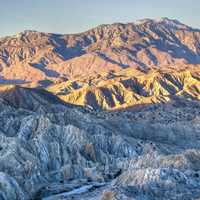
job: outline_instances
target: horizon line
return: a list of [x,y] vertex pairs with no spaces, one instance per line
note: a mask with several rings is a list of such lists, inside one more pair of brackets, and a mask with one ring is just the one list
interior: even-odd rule
[[61,32],[42,31],[35,29],[25,29],[19,32],[2,36],[0,34],[0,39],[4,39],[3,38],[15,36],[22,33],[27,32],[35,32],[47,34],[62,35],[75,35],[87,32],[98,27],[103,26],[107,26],[111,25],[120,24],[126,25],[129,24],[133,24],[138,25],[143,23],[141,22],[147,20],[152,21],[150,20],[157,22],[161,21],[166,19],[172,21],[176,21],[182,24],[183,25],[187,26],[195,30],[200,30],[200,28],[198,27],[194,27],[193,25],[189,25],[175,18],[163,17],[152,18],[146,17],[147,18],[143,18],[137,19],[133,21],[129,21],[123,22],[117,21],[109,23],[104,23],[95,25],[90,27],[91,28],[86,28],[85,32],[83,29],[83,31]]

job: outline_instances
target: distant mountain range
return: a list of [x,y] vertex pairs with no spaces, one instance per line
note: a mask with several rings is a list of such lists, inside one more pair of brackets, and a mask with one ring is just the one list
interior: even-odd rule
[[128,200],[199,200],[200,194],[200,30],[194,29],[174,20],[164,18],[160,20],[145,19],[135,23],[103,25],[80,34],[67,35],[49,34],[32,31],[26,31],[11,37],[5,37],[0,40],[0,188],[0,200]]
[[[13,84],[19,84],[30,87],[49,87],[48,90],[58,95],[63,99],[74,104],[96,106],[94,107],[112,108],[121,107],[143,103],[151,103],[169,99],[172,95],[186,93],[193,97],[199,98],[200,44],[200,30],[187,26],[176,20],[172,20],[167,18],[163,18],[159,20],[146,19],[127,24],[117,23],[109,25],[101,25],[95,28],[80,34],[68,34],[64,35],[47,33],[43,33],[35,31],[25,31],[13,36],[0,39],[0,83]],[[188,75],[180,73],[186,70]],[[153,98],[147,100],[147,96],[153,96]],[[149,74],[153,75],[149,80]]]

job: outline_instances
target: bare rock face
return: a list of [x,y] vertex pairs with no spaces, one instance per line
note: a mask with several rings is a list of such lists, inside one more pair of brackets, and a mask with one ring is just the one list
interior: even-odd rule
[[[0,105],[0,199],[42,199],[46,200],[57,199],[89,199],[93,200],[118,199],[197,199],[200,195],[200,142],[199,138],[200,132],[200,121],[199,116],[200,106],[199,101],[180,98],[165,104],[157,104],[135,109],[129,109],[112,112],[102,111],[96,112],[92,110],[74,106],[64,103],[51,95],[39,90],[15,87],[2,93]],[[24,106],[26,101],[31,106]]]

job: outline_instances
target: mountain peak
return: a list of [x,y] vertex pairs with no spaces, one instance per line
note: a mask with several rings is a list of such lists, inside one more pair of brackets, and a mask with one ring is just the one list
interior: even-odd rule
[[19,36],[19,38],[23,36],[36,35],[40,34],[44,34],[45,33],[34,30],[24,30],[24,31],[16,33],[14,36],[18,38]]
[[178,20],[174,19],[170,19],[166,17],[163,17],[165,18],[161,18],[161,19],[157,21],[160,23],[165,24],[163,25],[167,26],[171,28],[182,29],[192,29],[192,28],[184,24]]
[[146,18],[136,21],[137,26],[138,25],[145,24],[156,24],[166,26],[164,27],[175,29],[188,30],[192,29],[191,27],[184,24],[179,21],[179,20],[167,18],[168,17],[161,17],[163,18],[155,19]]

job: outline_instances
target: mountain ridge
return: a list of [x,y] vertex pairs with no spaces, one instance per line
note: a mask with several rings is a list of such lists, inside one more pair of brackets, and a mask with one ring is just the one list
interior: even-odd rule
[[[175,72],[180,72],[186,70],[191,72],[191,74],[198,73],[200,64],[200,30],[187,26],[176,20],[166,18],[159,20],[146,19],[136,23],[116,23],[109,25],[101,25],[82,33],[76,34],[57,34],[45,33],[34,31],[25,31],[13,37],[8,37],[0,40],[0,83],[7,84],[18,84],[27,87],[42,87],[56,94],[66,94],[58,96],[73,104],[80,104],[78,96],[80,96],[81,105],[92,106],[87,103],[87,95],[102,102],[94,104],[104,108],[112,108],[113,106],[103,105],[107,98],[105,92],[99,91],[97,83],[99,82],[104,83],[104,88],[109,96],[113,96],[113,92],[109,93],[110,82],[116,80],[116,76],[121,76],[124,72],[130,79],[136,75],[155,74],[159,71],[161,79],[163,72],[171,73],[177,75]],[[123,100],[114,100],[110,98],[111,102],[107,103],[111,105],[115,102],[120,105],[113,107],[123,106],[124,103],[130,105],[119,94],[125,93],[135,96],[130,91],[119,86],[116,86],[118,92],[114,96]],[[186,93],[192,94],[193,97],[199,98],[199,91],[196,86],[186,90]],[[152,97],[158,102],[166,97],[162,95],[158,97]],[[140,87],[144,87],[150,77],[145,75],[146,79]],[[161,84],[167,85],[169,91],[172,86],[165,82]],[[154,93],[158,89],[152,82]],[[184,83],[186,88],[191,83]],[[62,91],[71,91],[71,95],[65,92]],[[180,87],[178,92],[183,92]],[[162,86],[163,91],[167,89]],[[91,89],[96,87],[95,91]],[[138,98],[143,99],[140,95]],[[198,78],[194,79],[198,82]],[[67,88],[63,88],[65,84]]]
[[137,25],[129,24],[117,24],[99,27],[78,35],[61,35],[40,33],[33,31],[26,31],[16,36],[0,40],[0,200],[53,200],[57,199],[92,200],[183,200],[198,200],[200,196],[200,62],[200,32],[183,25],[165,18],[160,22],[146,20],[141,24]]
[[138,19],[132,22],[115,22],[106,24],[102,24],[86,29],[88,30],[72,33],[60,33],[48,32],[31,29],[24,29],[23,31],[19,32],[18,32],[14,34],[9,35],[0,37],[0,40],[5,38],[10,37],[17,36],[24,33],[32,33],[30,32],[37,33],[51,34],[56,35],[78,35],[84,33],[86,33],[90,31],[99,27],[106,26],[110,26],[118,24],[119,25],[124,25],[129,24],[138,25],[150,22],[158,23],[169,22],[169,23],[171,22],[177,24],[182,25],[187,28],[193,30],[200,30],[200,28],[196,28],[192,26],[187,25],[176,19],[174,18],[162,17],[160,18],[154,18],[156,19],[150,18],[146,18]]

